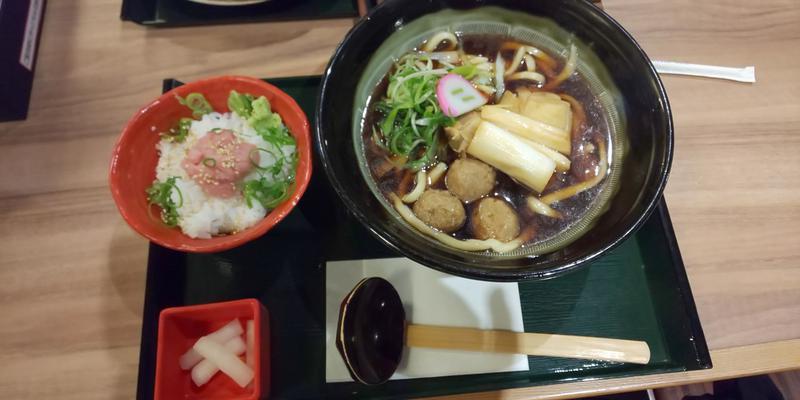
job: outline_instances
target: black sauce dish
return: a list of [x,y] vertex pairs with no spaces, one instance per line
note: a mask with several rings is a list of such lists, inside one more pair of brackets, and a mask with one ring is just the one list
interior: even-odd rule
[[[408,258],[435,269],[458,276],[491,281],[511,281],[551,278],[585,265],[622,243],[644,223],[661,199],[671,165],[673,150],[673,127],[669,103],[661,81],[645,53],[631,36],[616,21],[587,1],[565,0],[416,0],[412,1],[388,0],[378,6],[352,28],[334,54],[324,74],[316,109],[316,149],[332,186],[348,208],[380,241]],[[607,70],[607,76],[618,91],[615,97],[618,112],[625,121],[626,145],[616,194],[608,203],[608,208],[595,222],[592,228],[575,241],[553,252],[534,256],[505,256],[454,250],[420,233],[390,212],[370,189],[360,169],[353,136],[354,112],[358,107],[354,92],[372,56],[391,35],[419,18],[447,9],[462,11],[480,10],[488,6],[499,7],[505,12],[548,19],[590,49]]]

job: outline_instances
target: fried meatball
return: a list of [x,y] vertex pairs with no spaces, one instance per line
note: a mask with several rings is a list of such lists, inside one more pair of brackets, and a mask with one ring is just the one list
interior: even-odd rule
[[425,191],[413,205],[413,211],[417,217],[430,226],[448,233],[453,232],[459,229],[464,225],[466,218],[465,210],[461,202],[454,196],[447,191],[443,190],[434,190],[430,189]]
[[492,167],[476,159],[458,159],[452,163],[447,172],[445,183],[449,191],[461,200],[465,202],[471,202],[487,195],[494,189],[496,178],[496,172]]
[[480,201],[476,207],[472,210],[471,230],[475,237],[482,240],[489,239],[496,239],[502,242],[508,242],[518,237],[520,230],[520,225],[518,216],[514,209],[505,201],[497,198],[487,198]]

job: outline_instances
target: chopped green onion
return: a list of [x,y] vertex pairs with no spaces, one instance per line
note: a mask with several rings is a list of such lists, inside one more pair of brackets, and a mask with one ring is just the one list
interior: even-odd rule
[[[284,155],[280,150],[274,151],[264,148],[257,148],[250,151],[249,158],[252,164],[256,169],[260,171],[264,171],[268,172],[274,176],[277,176],[283,169],[286,157]],[[253,154],[256,154],[260,151],[265,152],[271,155],[275,159],[275,163],[270,167],[265,168],[260,166],[258,162],[253,159]]]
[[193,120],[190,118],[181,118],[178,123],[174,127],[170,128],[168,132],[164,133],[161,133],[161,137],[170,141],[179,143],[184,141],[188,135],[191,124]]
[[[295,184],[295,173],[297,162],[296,152],[290,160],[291,167],[287,175],[282,172],[283,158],[280,163],[277,161],[273,168],[262,168],[258,167],[259,171],[266,171],[270,176],[262,174],[260,178],[245,182],[242,193],[248,206],[252,207],[253,202],[257,201],[263,205],[266,209],[273,209],[288,198]],[[259,148],[258,151],[265,151],[274,154],[265,149]],[[279,164],[281,165],[280,171],[274,167]]]
[[263,178],[245,182],[243,189],[243,195],[248,207],[252,207],[253,201],[257,201],[263,205],[265,209],[273,209],[289,197],[290,190],[294,185],[294,181],[281,181],[271,182]]
[[[146,191],[148,203],[148,213],[152,218],[152,213],[151,209],[152,205],[158,205],[161,209],[160,218],[168,227],[174,227],[178,225],[179,215],[177,209],[183,205],[183,197],[181,192],[175,183],[178,177],[170,177],[165,182],[155,181]],[[173,190],[178,194],[179,201],[176,204],[171,195]]]
[[213,168],[216,166],[216,160],[213,158],[205,158],[202,162],[206,167]]
[[203,117],[201,116],[214,111],[212,107],[202,94],[198,93],[190,93],[184,99],[179,96],[175,96],[180,104],[184,105],[191,109],[193,113],[193,117],[198,118]]
[[443,69],[434,69],[433,63],[417,55],[409,55],[401,59],[390,74],[386,96],[374,106],[384,116],[378,125],[380,131],[376,133],[377,143],[395,155],[402,156],[408,160],[406,167],[417,170],[434,162],[440,146],[439,133],[441,127],[451,125],[455,120],[442,114],[435,96],[436,86],[440,76],[447,72]]
[[473,64],[469,64],[467,65],[463,65],[455,68],[450,71],[457,74],[462,76],[466,79],[471,79],[477,74],[478,70],[477,66]]

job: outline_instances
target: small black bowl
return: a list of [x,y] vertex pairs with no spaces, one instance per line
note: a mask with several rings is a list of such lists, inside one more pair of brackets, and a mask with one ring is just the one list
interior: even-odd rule
[[352,378],[358,382],[371,385],[379,384],[388,380],[396,370],[401,361],[405,332],[405,313],[401,299],[392,284],[382,278],[372,277],[361,280],[342,302],[337,327],[336,345]]
[[[325,72],[317,105],[315,130],[317,151],[333,187],[353,214],[382,242],[409,258],[446,273],[484,280],[509,281],[553,277],[590,262],[621,243],[642,225],[660,200],[671,165],[673,148],[673,127],[669,104],[662,83],[647,56],[631,36],[613,19],[587,1],[565,0],[387,0],[353,27],[336,51]],[[619,190],[593,228],[577,240],[560,250],[538,256],[516,257],[495,257],[448,250],[391,215],[370,190],[360,172],[351,133],[354,104],[353,92],[372,55],[391,34],[413,20],[444,9],[473,9],[483,6],[496,6],[517,12],[549,18],[587,44],[603,62],[622,97],[620,110],[627,121],[628,148],[620,178]]]

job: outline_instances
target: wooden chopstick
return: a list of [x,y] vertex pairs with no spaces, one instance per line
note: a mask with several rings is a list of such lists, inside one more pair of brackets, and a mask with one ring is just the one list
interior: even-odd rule
[[566,335],[517,332],[498,330],[485,330],[470,328],[418,325],[411,324],[406,327],[406,346],[417,347],[517,354],[611,361],[644,364],[649,363],[651,354],[648,343],[640,341]]

